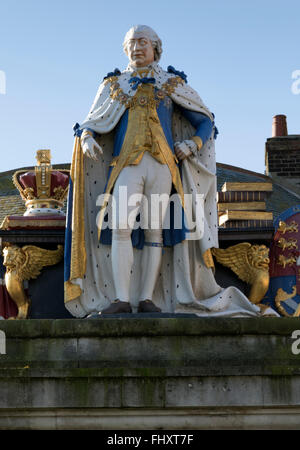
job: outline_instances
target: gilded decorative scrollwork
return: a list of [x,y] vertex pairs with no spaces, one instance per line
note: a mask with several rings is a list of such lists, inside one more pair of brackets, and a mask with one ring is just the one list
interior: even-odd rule
[[53,197],[54,199],[59,200],[64,199],[66,197],[68,190],[68,186],[65,190],[62,186],[58,186],[53,189],[54,194]]
[[166,92],[167,95],[170,95],[174,93],[176,88],[179,84],[184,85],[185,82],[184,81],[181,77],[177,76],[176,77],[172,77],[167,80],[167,82],[162,85],[162,90]]
[[212,253],[213,255],[219,263],[229,268],[243,281],[251,285],[249,299],[252,303],[256,304],[262,308],[265,308],[265,305],[260,305],[261,300],[264,298],[269,286],[269,249],[264,245],[251,245],[250,243],[244,242],[225,249],[212,248]]
[[7,244],[3,250],[4,259],[3,263],[6,268],[5,281],[6,287],[11,297],[18,307],[18,312],[17,319],[27,319],[30,304],[30,300],[26,294],[23,285],[23,281],[37,278],[44,267],[56,264],[63,258],[63,248],[60,244],[56,250],[47,250],[31,245],[27,245],[21,248],[15,245]]
[[27,200],[32,200],[36,198],[34,194],[34,189],[29,187],[23,190],[25,196]]
[[[140,98],[137,100],[136,96],[131,97],[127,94],[125,94],[117,80],[118,80],[118,77],[111,77],[106,79],[104,83],[106,84],[110,83],[110,97],[117,100],[127,108],[134,108],[139,100],[139,106],[143,106],[147,104],[147,102],[143,104],[140,103]],[[184,84],[184,80],[178,76],[169,78],[155,94],[155,103],[151,107],[159,105],[160,101],[164,99],[167,96],[171,95],[179,84]],[[140,85],[137,89],[139,90]]]
[[106,78],[104,82],[105,85],[111,83],[113,83],[118,81],[118,76],[113,76]]
[[[297,287],[296,285],[292,287],[292,292],[288,293],[281,288],[278,289],[276,294],[275,301],[276,306],[279,312],[283,315],[289,317],[292,315],[288,314],[281,304],[281,303],[293,298],[297,295]],[[299,315],[298,307],[294,314],[294,316],[299,316]]]

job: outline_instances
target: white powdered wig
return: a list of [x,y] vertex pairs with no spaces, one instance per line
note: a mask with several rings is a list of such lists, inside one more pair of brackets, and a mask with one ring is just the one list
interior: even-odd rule
[[133,38],[134,35],[138,35],[149,38],[152,44],[154,51],[155,61],[159,61],[161,57],[162,51],[162,42],[161,40],[156,33],[151,27],[144,25],[135,25],[126,33],[123,44],[123,48],[126,54],[127,54],[127,49],[126,49],[128,41]]

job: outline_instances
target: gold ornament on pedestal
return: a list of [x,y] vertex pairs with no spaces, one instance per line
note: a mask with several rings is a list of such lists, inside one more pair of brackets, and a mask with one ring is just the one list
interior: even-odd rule
[[4,261],[3,263],[6,267],[5,282],[6,288],[12,299],[16,304],[18,308],[18,312],[17,319],[27,319],[30,305],[30,300],[24,291],[23,281],[37,278],[40,274],[43,267],[57,264],[63,257],[63,248],[60,244],[56,250],[47,250],[31,245],[27,245],[21,248],[15,245],[7,244],[3,250]]
[[258,306],[263,310],[266,309],[266,305],[259,304],[264,297],[269,287],[269,249],[263,245],[252,245],[249,243],[245,242],[230,247],[226,249],[213,248],[212,253],[213,255],[219,263],[229,268],[243,281],[252,286],[248,297],[250,301]]

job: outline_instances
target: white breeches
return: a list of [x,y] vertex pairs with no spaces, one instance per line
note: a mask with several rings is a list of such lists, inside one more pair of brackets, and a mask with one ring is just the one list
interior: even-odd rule
[[[141,224],[145,234],[145,245],[143,249],[140,281],[140,300],[152,299],[153,292],[161,264],[162,254],[162,229],[172,185],[172,179],[168,166],[159,163],[146,151],[139,165],[126,166],[121,172],[115,184],[113,193],[116,209],[116,227],[112,233],[112,269],[117,299],[128,303],[129,299],[131,271],[133,264],[133,249],[131,239],[131,233],[136,223],[136,218],[140,213],[141,219]],[[158,195],[164,195],[163,201],[158,202]],[[127,187],[127,202],[125,201],[124,192]]]

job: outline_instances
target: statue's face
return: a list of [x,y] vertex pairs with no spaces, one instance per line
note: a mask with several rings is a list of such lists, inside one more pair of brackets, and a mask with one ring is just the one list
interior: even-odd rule
[[152,63],[155,59],[154,54],[154,50],[150,39],[146,36],[140,33],[135,33],[132,37],[128,42],[126,48],[128,57],[130,62],[132,66],[137,67],[144,67]]
[[3,249],[3,257],[4,255],[3,264],[7,267],[5,268],[10,269],[16,267],[20,258],[21,250],[19,247],[13,245],[9,246],[8,246]]

